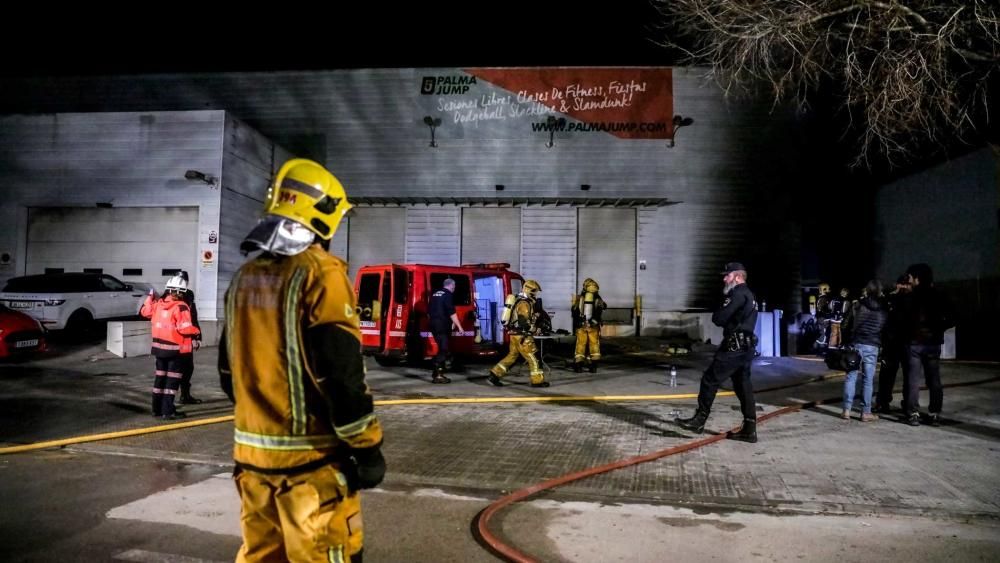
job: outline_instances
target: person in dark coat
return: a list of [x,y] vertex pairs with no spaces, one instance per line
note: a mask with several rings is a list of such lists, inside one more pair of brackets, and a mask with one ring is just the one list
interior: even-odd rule
[[[178,400],[179,404],[189,405],[202,403],[202,400],[194,397],[191,393],[191,381],[194,369],[194,364],[193,360],[194,354],[183,354],[181,365],[182,365],[182,378],[180,386],[180,396]],[[193,350],[196,351],[200,348],[202,341],[202,337],[194,293],[190,288],[188,273],[182,270],[179,275],[187,285],[188,289],[182,294],[182,298],[189,308],[193,325],[199,329],[198,334],[193,337]]]
[[464,332],[456,312],[453,300],[453,294],[456,284],[454,279],[448,278],[443,281],[443,287],[432,294],[428,308],[431,331],[437,345],[438,351],[433,360],[434,366],[432,382],[440,384],[450,383],[451,379],[444,375],[445,367],[449,350],[449,341],[453,325],[460,332]]
[[757,441],[756,424],[756,408],[751,381],[751,363],[756,353],[757,338],[754,333],[758,313],[754,295],[746,285],[747,273],[742,263],[734,262],[726,264],[724,272],[724,300],[721,308],[713,314],[712,323],[724,329],[724,336],[711,364],[703,374],[700,385],[697,410],[691,418],[677,419],[677,423],[682,427],[697,433],[703,432],[719,387],[727,379],[731,378],[734,390],[739,400],[744,420],[740,431],[727,435],[731,439],[753,443]]
[[[894,290],[887,297],[886,302],[888,309],[887,323],[883,334],[882,357],[882,366],[878,376],[876,404],[873,410],[877,413],[888,414],[892,412],[891,402],[897,374],[905,357],[903,353],[905,344],[902,329],[901,311],[903,298],[910,290],[909,277],[904,274],[897,278]],[[907,384],[903,377],[902,410],[906,411]]]
[[861,422],[871,422],[877,420],[878,416],[872,413],[872,396],[876,365],[888,315],[882,300],[882,283],[878,280],[870,280],[866,286],[861,299],[851,304],[848,309],[843,323],[845,339],[848,345],[858,351],[861,357],[861,364],[859,368],[847,372],[844,383],[842,419],[849,420],[859,372],[862,374],[863,388]]
[[926,264],[913,264],[906,271],[913,289],[902,302],[902,329],[905,342],[904,376],[907,382],[906,412],[907,422],[912,426],[920,426],[919,399],[920,379],[922,378],[929,389],[930,401],[927,421],[933,426],[938,426],[943,405],[943,389],[941,381],[939,363],[944,332],[955,324],[951,305],[945,295],[935,288],[932,269]]

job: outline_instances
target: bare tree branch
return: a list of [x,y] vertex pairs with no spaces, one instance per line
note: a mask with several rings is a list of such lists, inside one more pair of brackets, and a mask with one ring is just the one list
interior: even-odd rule
[[756,90],[761,84],[770,88],[775,103],[790,99],[804,110],[821,89],[835,88],[859,135],[856,165],[867,164],[873,156],[889,162],[909,158],[928,142],[945,144],[963,138],[989,124],[989,93],[986,89],[987,79],[1000,68],[1000,4],[994,0],[789,0],[654,0],[663,16],[665,27],[675,33],[661,43],[684,50],[690,64],[708,66],[711,75],[728,95]]

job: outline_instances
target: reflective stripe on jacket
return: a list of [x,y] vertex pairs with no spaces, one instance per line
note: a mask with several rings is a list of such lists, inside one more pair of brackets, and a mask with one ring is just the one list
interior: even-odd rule
[[[231,378],[232,396],[235,401],[234,460],[242,466],[265,471],[280,471],[313,466],[325,459],[345,459],[348,449],[380,445],[383,435],[365,382],[355,295],[346,274],[346,263],[315,245],[295,256],[261,255],[246,263],[235,275],[226,294],[226,322],[220,352],[220,373],[225,381]],[[318,334],[329,335],[338,353],[334,362],[320,360],[329,349],[319,350],[313,338]]]
[[154,356],[161,357],[193,353],[193,337],[200,334],[200,330],[193,324],[189,307],[182,301],[172,297],[166,297],[154,300],[150,294],[146,299],[140,311],[141,316],[151,319],[152,345],[151,351]]

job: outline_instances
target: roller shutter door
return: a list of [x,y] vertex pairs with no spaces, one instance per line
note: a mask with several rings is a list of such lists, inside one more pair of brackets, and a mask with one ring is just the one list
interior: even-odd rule
[[521,210],[517,208],[463,208],[462,213],[462,231],[461,264],[478,263],[505,262],[511,264],[511,270],[519,271],[520,263]]
[[[352,281],[357,271],[363,266],[392,263],[404,263],[405,256],[406,210],[402,208],[365,208],[355,209],[349,219],[347,234],[348,246],[347,259],[349,263],[349,273]],[[335,238],[344,234],[338,233]]]
[[98,270],[127,282],[148,282],[159,288],[165,280],[164,270],[182,269],[189,271],[193,291],[197,292],[195,271],[199,255],[197,245],[198,225],[198,207],[122,207],[113,208],[30,208],[28,218],[26,274],[37,274],[52,270],[70,272]]
[[582,281],[590,276],[600,284],[600,294],[610,307],[626,309],[634,306],[635,284],[636,209],[606,208],[578,208],[578,235],[577,292],[582,286]]

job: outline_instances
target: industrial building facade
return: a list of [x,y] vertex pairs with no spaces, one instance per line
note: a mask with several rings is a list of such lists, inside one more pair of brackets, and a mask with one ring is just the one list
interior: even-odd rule
[[639,326],[649,333],[686,325],[685,313],[714,307],[720,294],[719,270],[725,262],[739,259],[750,265],[750,286],[776,306],[796,304],[799,279],[798,233],[789,218],[790,194],[803,184],[793,150],[777,150],[761,137],[781,138],[788,119],[751,107],[733,110],[717,89],[689,69],[645,68],[403,69],[63,78],[48,80],[45,91],[31,78],[22,79],[0,99],[0,174],[7,196],[0,205],[1,279],[47,271],[100,270],[126,281],[162,283],[168,270],[188,269],[203,318],[222,319],[222,296],[234,271],[245,258],[238,253],[238,243],[259,217],[269,179],[286,158],[303,156],[319,160],[341,179],[356,207],[336,235],[330,251],[348,259],[352,274],[365,264],[394,262],[444,264],[503,262],[542,285],[546,308],[555,311],[555,326],[568,328],[570,298],[587,276],[597,279],[622,334]]

